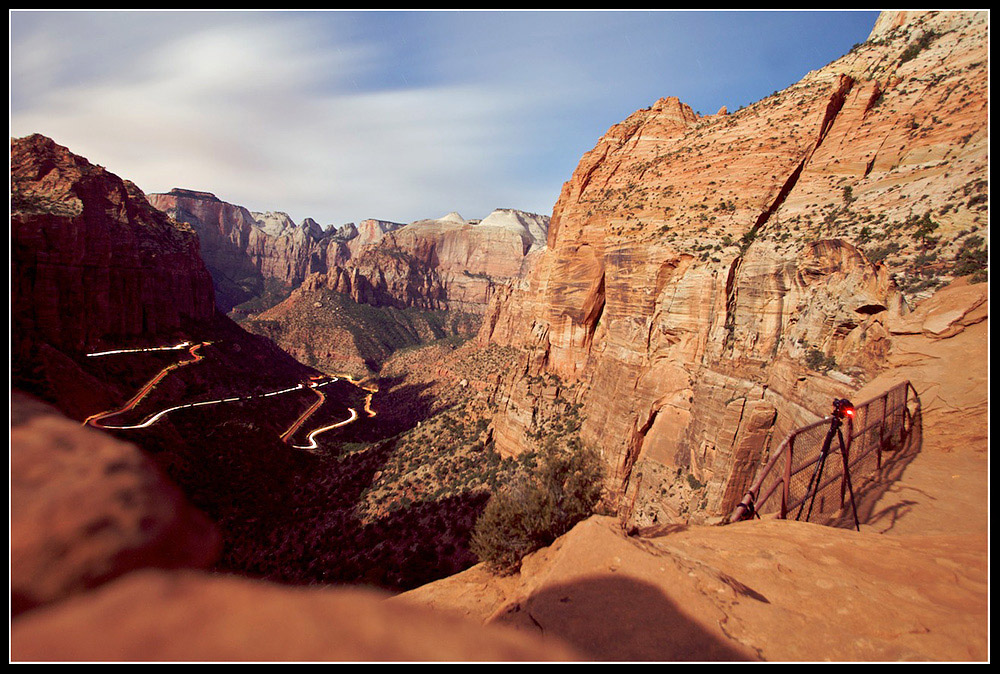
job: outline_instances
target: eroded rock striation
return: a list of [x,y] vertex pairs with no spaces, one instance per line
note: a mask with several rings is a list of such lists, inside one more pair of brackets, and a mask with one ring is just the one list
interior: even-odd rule
[[245,324],[248,329],[264,334],[304,362],[336,372],[373,373],[393,350],[443,338],[474,335],[495,292],[505,284],[524,275],[544,247],[549,218],[511,209],[498,209],[481,221],[467,220],[457,213],[400,226],[371,219],[343,230],[347,242],[341,244],[336,262],[322,272],[311,274],[283,301],[252,316]]
[[[583,439],[602,450],[619,490],[641,486],[650,497],[645,517],[661,521],[726,511],[729,480],[764,456],[771,440],[827,411],[830,400],[854,390],[882,368],[891,340],[887,321],[954,277],[984,275],[988,201],[987,14],[978,12],[884,14],[865,43],[785,90],[737,112],[701,117],[676,98],[665,98],[612,127],[580,163],[554,207],[547,244],[529,275],[496,292],[480,333],[480,341],[524,348],[523,377],[553,376],[574,387],[584,412]],[[516,453],[525,445],[541,401],[515,380],[501,404],[497,441],[502,452]]]
[[356,238],[350,241],[351,258],[321,277],[309,280],[312,287],[323,286],[349,294],[356,301],[377,306],[414,306],[429,309],[450,309],[479,314],[483,313],[497,286],[520,277],[529,255],[543,247],[549,218],[510,209],[499,209],[481,221],[465,220],[455,212],[438,219],[419,220],[404,227],[389,229],[379,226],[378,221],[364,221]]

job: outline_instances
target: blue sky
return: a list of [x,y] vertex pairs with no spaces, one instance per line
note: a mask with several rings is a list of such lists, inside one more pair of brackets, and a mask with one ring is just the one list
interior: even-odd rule
[[310,216],[324,225],[375,218],[407,222],[457,211],[467,218],[483,218],[495,208],[515,208],[547,215],[579,160],[613,124],[664,96],[676,96],[702,114],[745,106],[795,82],[867,39],[878,14],[874,12],[477,12],[10,12],[10,131],[13,138],[40,132],[151,193],[181,187],[210,191],[225,200],[256,210],[282,210],[298,221]]

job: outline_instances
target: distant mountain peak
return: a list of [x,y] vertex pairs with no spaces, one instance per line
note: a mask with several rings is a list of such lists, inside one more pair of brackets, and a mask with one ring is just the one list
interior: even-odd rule
[[441,221],[464,223],[465,219],[458,213],[453,211],[438,219]]

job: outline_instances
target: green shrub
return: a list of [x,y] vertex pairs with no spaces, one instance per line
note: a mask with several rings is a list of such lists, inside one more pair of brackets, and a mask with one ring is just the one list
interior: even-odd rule
[[898,252],[902,249],[901,245],[894,241],[882,246],[865,251],[869,260],[874,263],[879,263],[884,261],[888,257]]
[[919,217],[913,217],[907,220],[907,225],[915,228],[912,234],[913,238],[928,243],[931,241],[930,234],[938,229],[939,225],[931,219],[929,212],[925,212],[923,216]]
[[836,360],[832,355],[828,356],[822,351],[813,347],[806,353],[806,364],[810,369],[823,372],[836,368]]
[[900,56],[899,63],[901,65],[913,59],[929,46],[932,42],[941,35],[934,31],[929,31],[924,33],[914,42],[909,45]]
[[988,251],[983,237],[976,235],[965,238],[956,256],[953,272],[956,276],[973,275],[973,282],[985,281],[987,277],[986,272],[988,268]]
[[593,513],[600,499],[602,488],[602,471],[599,457],[592,450],[579,449],[575,451],[560,451],[545,455],[533,472],[493,495],[477,521],[471,536],[470,548],[491,572],[507,575],[517,571],[524,556],[550,544],[574,525]]

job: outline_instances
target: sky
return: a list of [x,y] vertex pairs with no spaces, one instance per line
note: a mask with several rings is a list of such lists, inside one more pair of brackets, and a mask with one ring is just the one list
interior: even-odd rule
[[153,194],[177,187],[207,191],[254,211],[283,211],[299,222],[309,216],[324,226],[375,218],[405,223],[455,212],[469,219],[485,217],[498,207],[548,215],[579,161],[611,126],[662,97],[675,96],[701,114],[713,114],[725,105],[731,113],[788,86],[868,39],[877,12],[567,11],[294,11],[288,12],[10,11],[10,135],[17,138],[38,132]]

